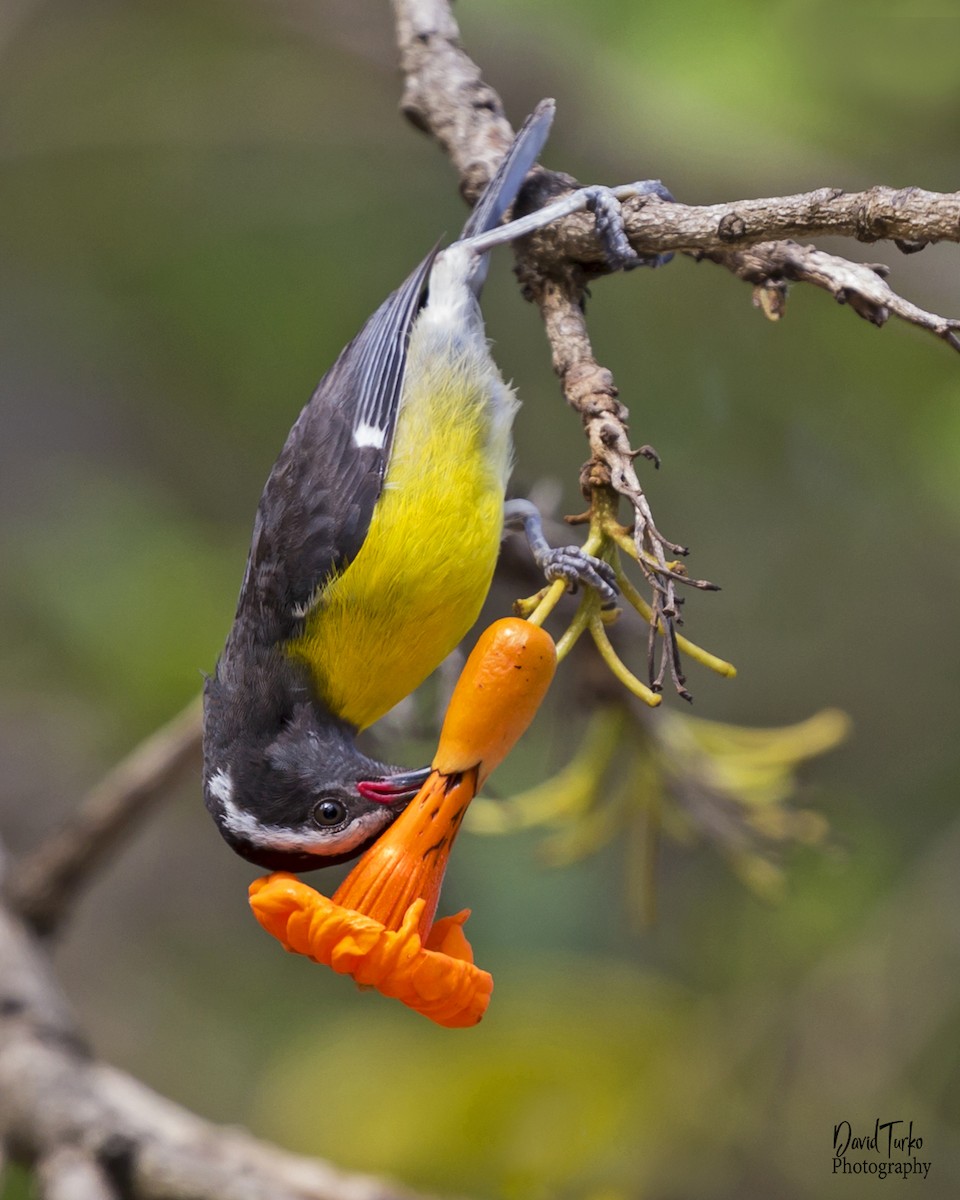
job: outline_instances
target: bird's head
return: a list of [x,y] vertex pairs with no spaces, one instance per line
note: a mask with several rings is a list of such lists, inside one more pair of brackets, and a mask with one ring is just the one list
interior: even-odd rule
[[428,775],[429,769],[406,772],[373,760],[356,749],[351,727],[319,718],[312,706],[303,705],[268,744],[246,745],[236,741],[208,755],[204,768],[204,800],[226,841],[239,855],[265,869],[302,872],[349,860],[369,846],[400,814]]

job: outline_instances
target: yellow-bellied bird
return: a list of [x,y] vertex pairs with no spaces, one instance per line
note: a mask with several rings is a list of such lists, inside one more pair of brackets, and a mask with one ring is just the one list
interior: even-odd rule
[[[205,692],[204,799],[226,841],[242,856],[265,868],[302,871],[353,857],[380,834],[410,800],[426,771],[405,772],[373,760],[357,750],[354,738],[420,684],[462,639],[476,620],[491,583],[504,526],[504,495],[511,464],[511,427],[518,402],[491,357],[477,299],[488,257],[463,241],[498,226],[546,141],[554,111],[548,100],[530,116],[473,212],[459,241],[440,253],[433,250],[374,314],[327,372],[293,427],[263,490],[232,630]],[[610,568],[572,549],[551,552],[540,535],[533,506],[519,501],[510,517],[527,528],[535,554],[550,576],[584,580],[612,598]]]

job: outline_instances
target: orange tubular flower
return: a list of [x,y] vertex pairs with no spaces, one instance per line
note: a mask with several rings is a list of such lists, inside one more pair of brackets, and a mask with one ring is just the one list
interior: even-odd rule
[[486,777],[506,755],[530,723],[556,670],[554,641],[543,629],[516,618],[506,618],[487,628],[468,659],[452,697],[442,729],[431,775],[411,804],[364,855],[330,900],[288,873],[278,873],[252,882],[249,901],[259,922],[289,950],[308,957],[400,1001],[446,1028],[475,1025],[485,1013],[493,988],[492,976],[474,965],[472,951],[462,929],[470,910],[433,922],[447,861],[466,809]]

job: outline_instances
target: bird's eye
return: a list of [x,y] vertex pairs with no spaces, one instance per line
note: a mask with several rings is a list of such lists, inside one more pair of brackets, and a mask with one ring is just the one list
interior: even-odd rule
[[316,803],[313,809],[313,818],[316,824],[321,827],[332,827],[341,824],[347,816],[346,806],[339,800],[328,798]]

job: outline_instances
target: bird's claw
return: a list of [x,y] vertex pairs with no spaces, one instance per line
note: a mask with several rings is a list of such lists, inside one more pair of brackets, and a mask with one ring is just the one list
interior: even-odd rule
[[555,548],[551,547],[544,536],[541,516],[535,505],[524,499],[513,499],[505,503],[504,518],[506,527],[523,530],[538,568],[543,572],[548,581],[562,580],[571,592],[580,584],[594,589],[599,595],[604,608],[612,607],[617,601],[618,592],[615,573],[610,564],[586,552],[577,545]]
[[575,591],[578,585],[590,586],[599,594],[603,608],[609,608],[616,604],[618,594],[615,573],[610,564],[587,553],[578,547],[574,545],[551,549],[538,558],[538,563],[548,581],[562,580],[570,591]]
[[[667,264],[673,257],[673,253],[650,255],[638,254],[630,244],[625,231],[620,202],[610,189],[601,185],[596,185],[584,189],[587,199],[587,209],[595,214],[597,234],[603,242],[609,265],[614,269],[632,270],[638,267],[659,267]],[[632,185],[633,195],[652,195],[669,202],[675,202],[675,198],[660,180],[645,180]]]

